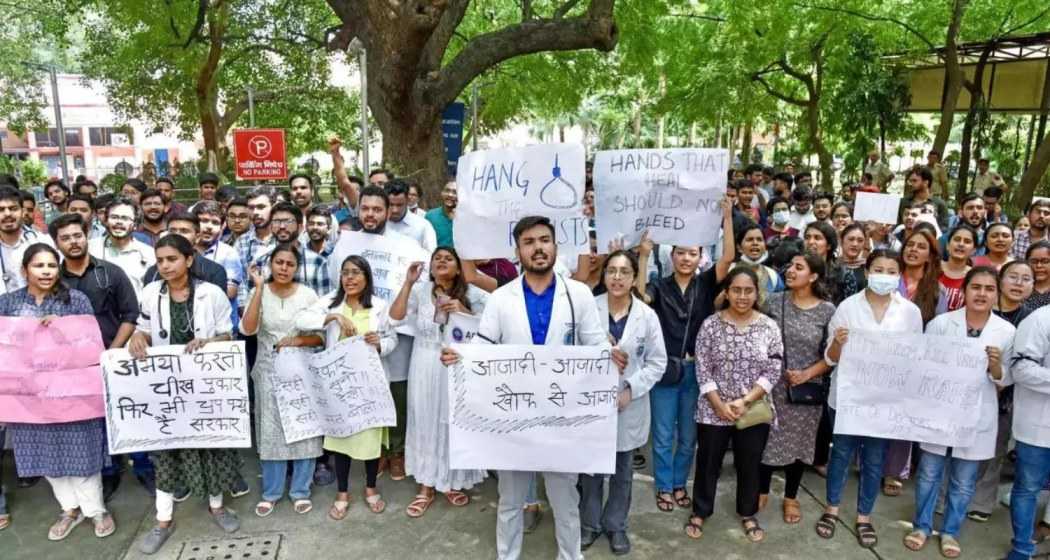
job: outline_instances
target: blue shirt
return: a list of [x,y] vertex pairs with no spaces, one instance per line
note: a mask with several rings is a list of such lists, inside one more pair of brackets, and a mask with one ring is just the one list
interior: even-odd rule
[[438,207],[427,211],[424,217],[429,221],[435,231],[438,246],[454,247],[453,232],[453,221],[445,215],[442,207]]
[[542,294],[535,294],[522,275],[524,300],[529,321],[533,344],[540,345],[544,344],[546,340],[551,318],[556,284],[556,277],[552,278],[552,282]]

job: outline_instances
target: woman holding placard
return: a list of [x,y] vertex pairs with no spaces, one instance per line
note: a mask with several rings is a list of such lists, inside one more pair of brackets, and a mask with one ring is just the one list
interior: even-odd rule
[[[230,303],[222,289],[197,279],[190,271],[196,253],[190,242],[180,235],[168,235],[157,241],[155,249],[158,272],[161,278],[144,287],[141,300],[141,312],[136,330],[129,340],[127,348],[132,356],[138,359],[146,358],[148,346],[185,345],[186,353],[191,353],[211,342],[229,340],[232,328]],[[228,534],[237,531],[241,524],[235,513],[223,506],[223,493],[230,490],[240,479],[239,470],[241,461],[237,451],[230,449],[179,449],[149,453],[156,472],[156,494],[157,524],[140,543],[140,550],[147,555],[157,552],[175,530],[173,515],[175,489],[188,488],[194,495],[207,496],[212,520]]]
[[905,546],[912,551],[922,550],[933,531],[933,517],[946,469],[949,481],[945,502],[943,525],[940,531],[940,550],[943,557],[954,558],[962,554],[957,538],[975,489],[980,461],[990,459],[995,456],[998,410],[997,387],[1002,384],[1008,365],[1015,328],[1007,321],[992,313],[998,294],[998,277],[993,267],[975,267],[968,272],[963,283],[964,307],[937,317],[926,327],[927,334],[969,339],[974,339],[984,347],[988,360],[988,377],[981,390],[981,408],[974,443],[967,447],[955,447],[949,448],[928,443],[921,444],[922,455],[919,463],[916,490],[916,511],[913,522],[914,529],[904,539]]
[[[339,339],[361,335],[366,343],[374,347],[382,358],[389,355],[396,346],[398,339],[388,315],[386,302],[374,296],[374,283],[371,268],[365,259],[357,255],[351,255],[345,258],[340,268],[340,284],[336,291],[321,298],[308,310],[300,315],[296,325],[299,330],[317,331],[333,323],[339,324]],[[349,474],[352,460],[364,461],[366,475],[365,500],[372,513],[379,514],[385,510],[386,504],[377,488],[379,458],[383,447],[389,445],[388,430],[385,426],[363,430],[348,437],[325,436],[322,446],[334,454],[337,494],[328,514],[333,521],[345,520],[349,505]]]
[[[848,298],[839,305],[828,326],[829,335],[833,337],[825,353],[825,361],[831,366],[837,366],[851,330],[869,330],[883,332],[900,332],[921,333],[923,325],[919,308],[898,293],[901,271],[900,257],[895,251],[881,249],[871,252],[867,261],[868,286],[864,291]],[[835,535],[842,493],[854,454],[861,453],[861,473],[858,494],[858,512],[855,526],[858,543],[865,548],[873,548],[877,543],[877,536],[870,518],[878,493],[888,439],[836,433],[832,438],[833,446],[827,474],[827,507],[816,525],[816,532],[821,538],[830,539]],[[833,425],[837,398],[837,377],[833,375],[828,400]]]
[[[60,517],[49,529],[48,539],[54,541],[65,539],[77,525],[89,518],[93,520],[96,537],[103,538],[115,532],[115,522],[104,504],[101,471],[109,460],[104,430],[105,418],[95,418],[81,421],[46,424],[7,423],[7,427],[13,446],[18,477],[46,477],[62,510]],[[82,292],[68,289],[60,280],[58,251],[48,245],[36,242],[25,250],[21,265],[28,286],[0,296],[0,317],[36,317],[45,328],[58,317],[73,315],[93,315],[91,304]],[[6,527],[10,521],[4,510],[0,510],[0,528]]]
[[727,302],[723,309],[704,321],[696,341],[696,375],[700,394],[697,405],[698,441],[692,513],[685,527],[686,535],[696,540],[703,536],[703,523],[713,514],[718,481],[726,451],[732,443],[736,476],[736,510],[746,537],[752,542],[761,542],[766,535],[755,517],[759,507],[760,465],[774,413],[767,396],[782,375],[783,344],[777,323],[758,310],[759,280],[754,271],[740,267],[729,272],[722,284]]
[[390,319],[405,322],[416,329],[409,376],[406,439],[406,474],[414,477],[420,486],[415,497],[405,511],[410,518],[421,518],[433,503],[436,492],[442,492],[450,505],[456,507],[466,506],[470,500],[464,491],[484,480],[485,470],[455,470],[450,468],[448,409],[448,369],[440,363],[441,348],[446,343],[445,328],[449,313],[479,315],[483,312],[488,293],[466,282],[458,254],[451,247],[439,247],[431,254],[429,281],[418,282],[422,272],[422,262],[410,265],[402,288],[390,308]]
[[296,281],[297,269],[302,266],[300,252],[290,243],[283,243],[276,246],[269,256],[270,279],[265,279],[258,267],[252,266],[248,271],[254,286],[239,327],[241,334],[258,337],[258,353],[251,374],[254,381],[255,400],[256,442],[261,464],[262,484],[261,500],[253,510],[259,518],[269,516],[284,493],[288,466],[292,464],[292,475],[288,492],[296,513],[305,514],[313,509],[310,490],[316,459],[322,453],[322,437],[287,443],[281,420],[274,384],[276,354],[283,348],[322,346],[324,341],[317,334],[296,336],[296,318],[303,311],[316,303],[318,296],[311,288]]

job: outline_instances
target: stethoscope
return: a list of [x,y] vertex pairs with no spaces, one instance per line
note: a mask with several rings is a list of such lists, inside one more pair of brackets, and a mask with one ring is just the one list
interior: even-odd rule
[[[102,260],[106,260],[105,256],[108,249],[113,247],[110,236],[108,234],[104,239],[103,243]],[[144,269],[147,265],[147,261],[144,256],[141,249],[136,247],[134,250],[139,256],[140,264]],[[131,240],[134,241],[134,238]]]
[[[0,248],[0,273],[2,273],[2,279],[5,285],[13,279],[13,275],[6,269],[6,260],[3,255],[3,250]],[[37,233],[30,230],[23,228],[22,234],[20,238],[19,243],[27,240],[30,234],[35,238],[39,237]]]
[[[164,326],[162,303],[162,296],[168,293],[168,287],[165,281],[158,292],[157,301],[157,311],[160,330],[159,331],[160,338],[167,340],[169,337],[169,333]],[[189,330],[185,332],[195,332],[194,323],[195,319],[193,314],[188,314]],[[188,301],[192,301],[195,295],[192,281],[191,279],[190,284]]]

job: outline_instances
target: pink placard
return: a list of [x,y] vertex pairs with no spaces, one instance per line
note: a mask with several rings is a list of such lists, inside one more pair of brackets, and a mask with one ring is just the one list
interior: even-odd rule
[[100,361],[103,345],[98,325],[93,315],[59,317],[46,327],[36,318],[14,317],[0,318],[0,422],[33,423],[39,424],[69,422],[105,416]]

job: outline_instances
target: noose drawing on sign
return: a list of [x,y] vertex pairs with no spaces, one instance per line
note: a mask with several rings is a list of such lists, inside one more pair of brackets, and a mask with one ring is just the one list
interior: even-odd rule
[[545,184],[540,193],[540,201],[545,205],[551,208],[560,209],[570,209],[576,206],[578,201],[577,194],[575,187],[563,178],[561,174],[561,170],[558,163],[558,156],[556,155],[553,169],[552,170],[552,179]]

